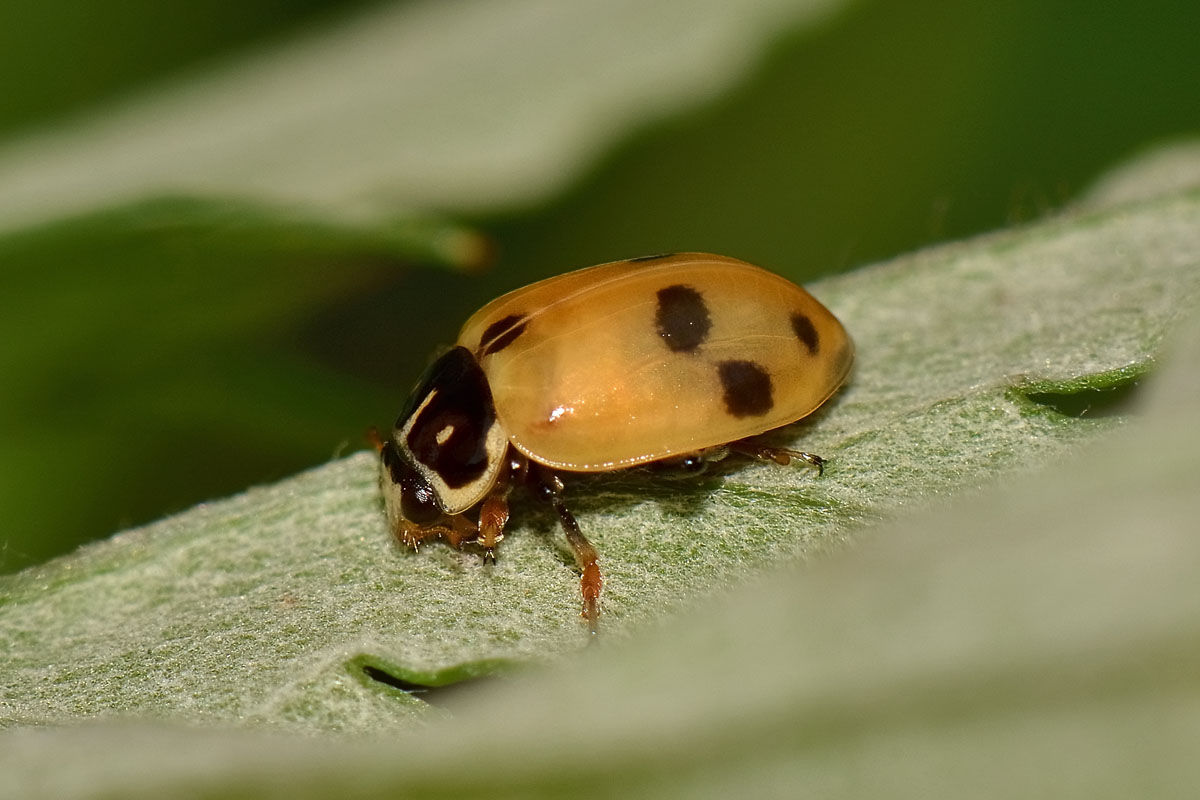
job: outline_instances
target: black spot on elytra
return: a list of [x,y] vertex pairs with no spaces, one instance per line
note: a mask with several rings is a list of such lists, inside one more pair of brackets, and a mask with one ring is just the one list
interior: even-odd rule
[[[487,435],[496,420],[493,400],[486,377],[477,362],[465,348],[459,346],[450,350],[432,366],[414,393],[415,397],[409,405],[419,409],[404,443],[414,459],[432,470],[451,488],[461,488],[482,476],[488,465],[486,446]],[[439,443],[438,436],[448,429],[450,433]],[[401,429],[408,421],[403,417],[396,425]],[[420,408],[427,396],[430,401]]]
[[799,341],[804,344],[810,354],[816,354],[819,348],[819,335],[810,318],[801,312],[794,312],[791,318],[792,328]]
[[488,326],[481,337],[479,346],[482,355],[490,355],[501,351],[518,338],[526,330],[527,324],[524,314],[510,314]]
[[527,326],[527,322],[521,322],[513,327],[490,343],[483,351],[482,355],[490,355],[501,351],[507,347],[521,335],[525,330]]
[[764,415],[773,408],[773,387],[769,373],[760,365],[750,361],[738,360],[728,360],[718,363],[718,371],[724,394],[723,398],[727,412],[731,415],[738,418]]
[[684,285],[673,285],[657,291],[656,325],[659,334],[672,352],[694,353],[706,339],[712,326],[707,307],[700,293],[694,288]]
[[641,263],[666,259],[674,257],[675,253],[666,253],[660,254],[643,256],[627,259],[627,263]]

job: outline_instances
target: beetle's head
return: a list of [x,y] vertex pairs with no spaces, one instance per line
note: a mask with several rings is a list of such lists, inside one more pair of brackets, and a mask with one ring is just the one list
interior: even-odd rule
[[387,517],[392,530],[403,537],[401,531],[409,524],[418,526],[434,524],[443,514],[433,488],[427,480],[401,457],[394,442],[390,439],[383,443],[381,454],[380,484],[384,500]]
[[[471,353],[463,347],[453,347],[432,364],[414,390],[396,424],[389,444],[394,445],[394,456],[410,469],[403,471],[405,481],[419,499],[414,501],[423,510],[430,500],[447,515],[459,515],[485,498],[506,464],[507,438],[497,418],[487,377]],[[414,471],[421,481],[410,476]]]

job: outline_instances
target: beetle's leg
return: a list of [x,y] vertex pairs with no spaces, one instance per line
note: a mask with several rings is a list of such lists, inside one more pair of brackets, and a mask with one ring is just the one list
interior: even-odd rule
[[436,527],[436,533],[447,540],[450,545],[457,549],[461,549],[464,543],[474,541],[478,534],[478,528],[463,515],[444,515],[444,522]]
[[502,471],[493,489],[485,499],[480,510],[477,543],[484,548],[484,561],[495,563],[495,548],[504,536],[504,529],[509,519],[508,497],[514,483],[525,475],[527,460],[510,448],[508,469]]
[[509,508],[507,498],[507,492],[492,492],[484,501],[480,511],[478,535],[476,541],[484,550],[484,563],[490,562],[495,563],[495,547],[503,538],[503,531],[509,519]]
[[793,459],[798,459],[817,469],[819,476],[823,474],[825,459],[815,454],[792,449],[767,446],[750,439],[744,439],[732,442],[728,445],[731,451],[762,461],[770,461],[783,466],[789,465]]
[[562,496],[564,488],[558,477],[532,463],[529,467],[531,481],[536,492],[555,509],[578,566],[581,572],[581,591],[583,599],[583,616],[587,619],[590,632],[594,635],[598,630],[599,600],[603,584],[603,579],[598,563],[598,554],[595,548],[585,537],[572,513],[565,505]]
[[445,516],[443,521],[435,524],[418,524],[402,519],[397,523],[392,525],[393,534],[399,542],[416,552],[425,540],[434,537],[445,538],[454,548],[461,548],[463,542],[472,540],[477,534],[477,528],[461,516]]

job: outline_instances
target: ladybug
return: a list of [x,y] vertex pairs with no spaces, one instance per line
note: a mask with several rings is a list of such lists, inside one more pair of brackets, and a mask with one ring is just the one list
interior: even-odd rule
[[466,322],[455,345],[431,364],[410,396],[389,438],[380,443],[382,491],[388,524],[398,541],[413,548],[432,536],[443,537],[456,547],[475,542],[492,562],[509,517],[508,494],[521,485],[555,509],[582,575],[583,614],[595,633],[602,583],[597,554],[564,502],[560,473],[613,471],[661,461],[692,471],[731,452],[784,465],[796,458],[821,470],[825,462],[817,455],[759,444],[753,437],[803,418],[821,406],[845,381],[853,363],[854,345],[839,320],[804,289],[773,273],[733,258],[696,252],[633,258],[571,272],[513,291],[487,304]]

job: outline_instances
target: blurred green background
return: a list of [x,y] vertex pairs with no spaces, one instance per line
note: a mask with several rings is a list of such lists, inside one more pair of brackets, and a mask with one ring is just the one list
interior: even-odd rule
[[[470,311],[500,292],[560,271],[618,258],[676,250],[706,250],[740,256],[805,281],[926,245],[1037,218],[1065,206],[1105,169],[1147,147],[1200,132],[1200,4],[1181,1],[1107,6],[1059,0],[1022,0],[998,6],[922,0],[902,4],[864,0],[835,8],[817,21],[747,37],[747,68],[725,86],[656,114],[638,113],[611,129],[550,189],[456,205],[441,197],[397,203],[394,216],[345,219],[329,213],[277,213],[256,198],[179,186],[20,224],[0,225],[0,571],[14,571],[115,531],[300,470],[362,446],[368,425],[387,426],[434,347],[451,342]],[[51,0],[0,5],[0,163],[20,161],[6,147],[37,144],[150,91],[171,98],[175,83],[225,69],[392,4],[319,0],[190,0],[183,2]],[[636,34],[650,29],[635,5],[613,5],[632,47],[654,47]],[[407,4],[428,23],[435,2]],[[472,104],[468,73],[454,102]],[[404,110],[417,120],[437,107],[416,105]],[[581,96],[592,77],[578,75]]]

